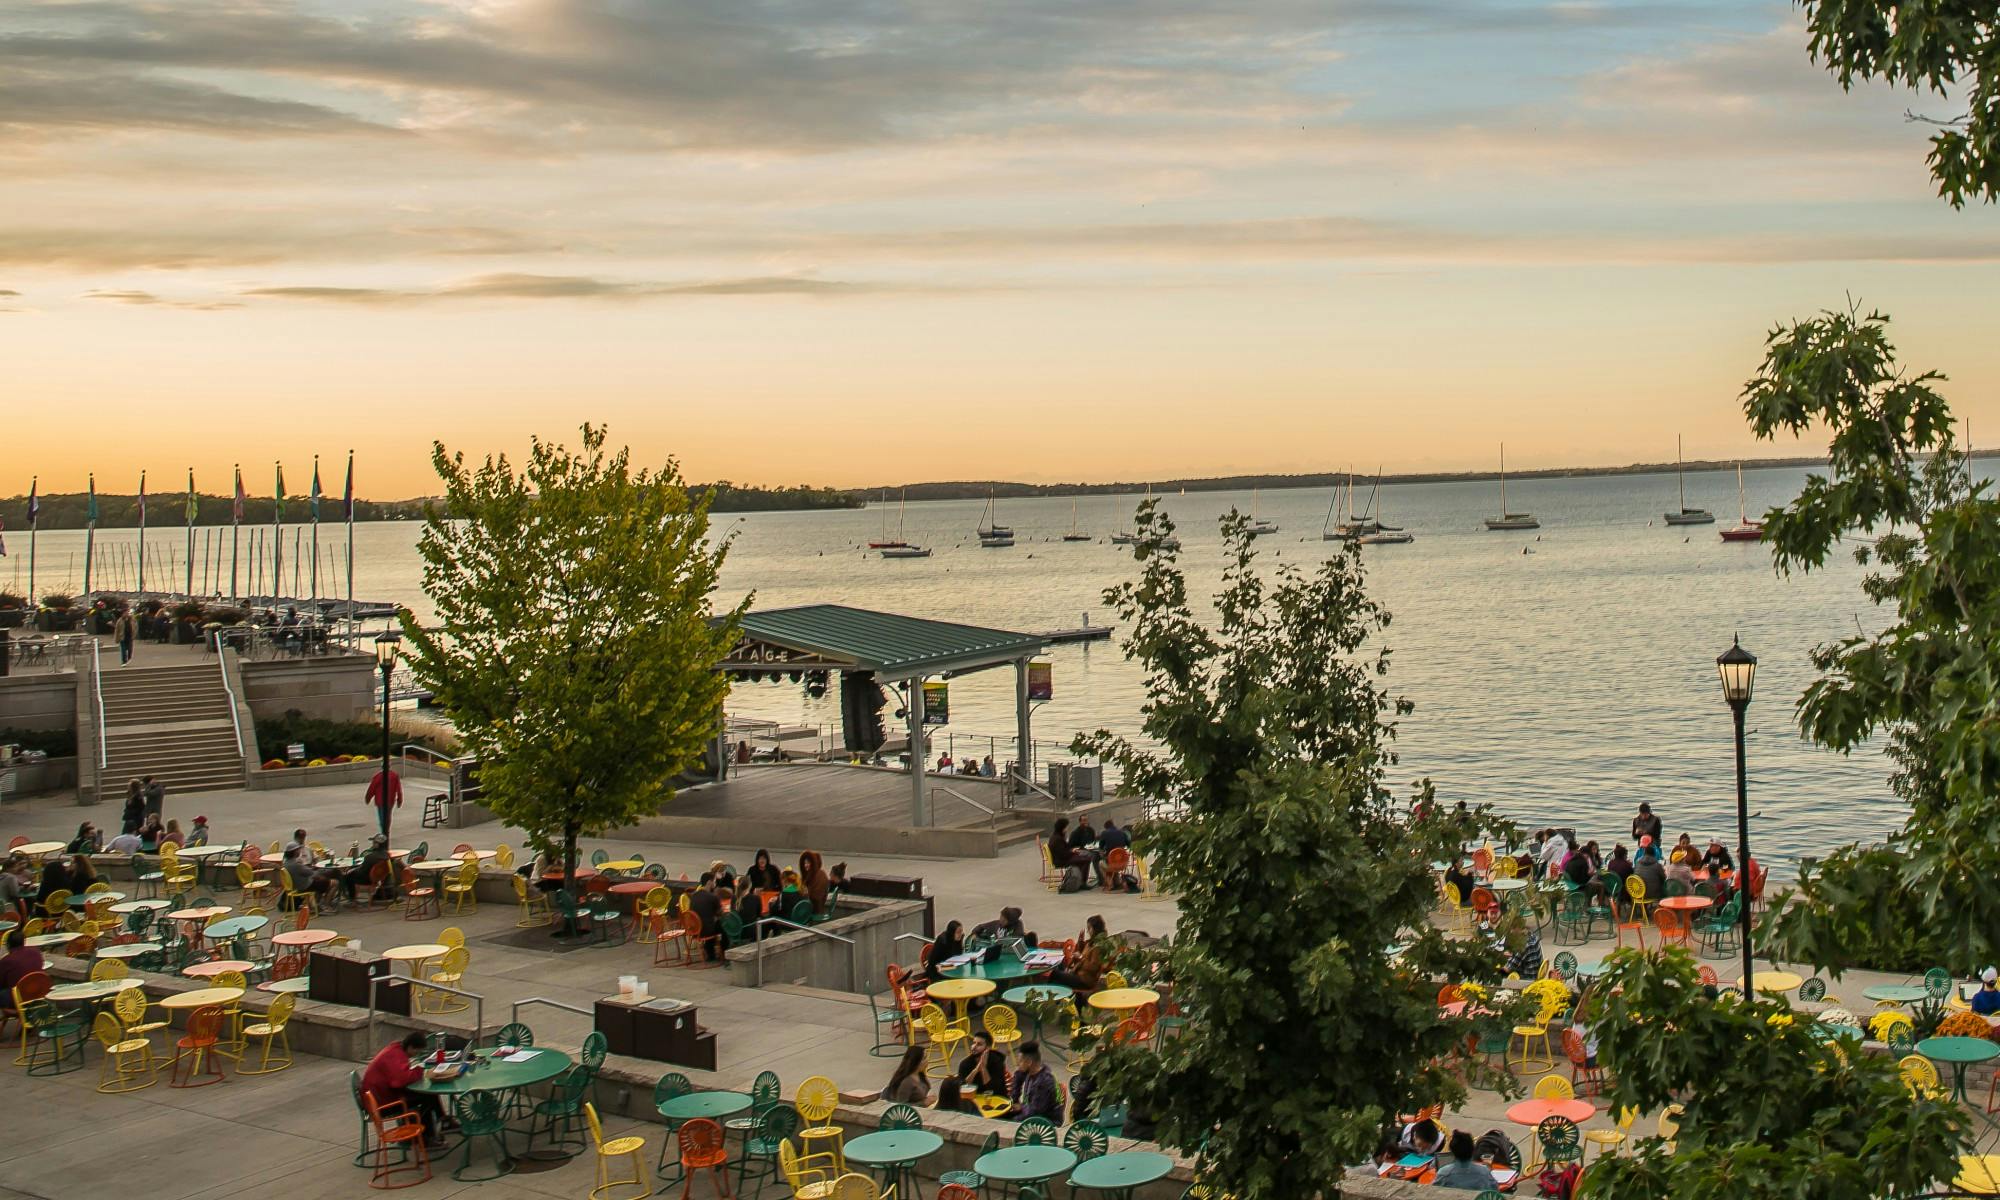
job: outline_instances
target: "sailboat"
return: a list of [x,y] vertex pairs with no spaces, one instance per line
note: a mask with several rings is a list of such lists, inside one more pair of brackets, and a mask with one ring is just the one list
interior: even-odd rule
[[908,544],[901,537],[902,511],[902,504],[899,500],[899,517],[898,536],[893,539],[889,538],[887,524],[886,491],[884,488],[881,502],[883,527],[880,540],[868,542],[869,548],[878,550],[904,547]]
[[1679,481],[1680,505],[1677,511],[1671,511],[1664,514],[1666,524],[1670,526],[1681,526],[1714,523],[1714,515],[1708,510],[1700,508],[1688,508],[1685,503],[1685,494],[1684,471],[1682,467],[1682,456],[1681,439],[1677,434],[1677,477]]
[[988,502],[980,524],[975,531],[983,546],[1012,546],[1013,530],[1009,527],[998,526],[995,520],[995,499],[989,490]]
[[1726,542],[1753,542],[1761,539],[1763,531],[1763,522],[1748,520],[1745,506],[1740,461],[1736,467],[1739,496],[1739,521],[1737,525],[1719,531],[1720,538]]
[[1250,521],[1247,527],[1247,531],[1252,538],[1278,532],[1279,526],[1273,522],[1263,520],[1258,517],[1259,494],[1257,489],[1253,488],[1253,507]]
[[1063,535],[1062,540],[1066,542],[1084,542],[1092,540],[1091,535],[1078,529],[1077,520],[1077,502],[1073,497],[1072,508],[1072,523],[1070,531]]
[[1531,513],[1515,513],[1507,510],[1505,488],[1504,442],[1500,448],[1500,490],[1501,512],[1499,518],[1485,518],[1484,527],[1490,531],[1529,530],[1539,528],[1539,523]]
[[883,558],[925,558],[931,555],[930,549],[909,544],[904,538],[904,506],[906,495],[905,488],[905,498],[899,498],[898,522],[896,538],[892,540],[887,540],[877,548]]
[[[1129,530],[1114,532],[1110,538],[1111,545],[1126,545],[1137,544],[1141,539],[1137,533]],[[1150,499],[1152,494],[1150,482],[1146,486],[1146,497]]]
[[1374,495],[1371,494],[1370,507],[1377,513],[1372,523],[1374,528],[1366,532],[1357,534],[1355,540],[1362,545],[1406,544],[1414,542],[1414,536],[1399,527],[1393,527],[1382,524],[1379,518],[1380,510],[1376,505]]

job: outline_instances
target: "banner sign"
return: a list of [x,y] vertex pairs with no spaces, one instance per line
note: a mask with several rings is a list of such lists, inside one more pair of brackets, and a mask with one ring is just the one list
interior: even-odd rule
[[1027,667],[1027,698],[1031,701],[1046,701],[1053,698],[1052,663],[1044,660],[1030,661]]
[[949,701],[948,684],[944,681],[934,680],[924,682],[922,686],[923,704],[923,725],[949,725]]

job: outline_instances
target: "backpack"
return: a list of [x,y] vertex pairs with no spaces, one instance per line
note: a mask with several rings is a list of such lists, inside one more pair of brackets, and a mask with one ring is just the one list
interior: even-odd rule
[[1073,864],[1064,869],[1059,890],[1063,894],[1070,894],[1084,891],[1088,886],[1088,878],[1083,866]]
[[1570,1163],[1560,1167],[1550,1166],[1542,1171],[1537,1181],[1538,1189],[1537,1195],[1552,1200],[1572,1200],[1581,1169],[1577,1163]]

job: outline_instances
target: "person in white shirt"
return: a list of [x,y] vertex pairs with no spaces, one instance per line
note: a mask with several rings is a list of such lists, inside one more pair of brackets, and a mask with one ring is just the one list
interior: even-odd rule
[[117,854],[131,854],[138,853],[142,848],[142,840],[136,832],[125,832],[113,838],[106,846],[106,853]]
[[1563,835],[1559,832],[1552,829],[1546,831],[1537,863],[1542,873],[1546,875],[1553,869],[1559,869],[1569,853],[1570,847]]

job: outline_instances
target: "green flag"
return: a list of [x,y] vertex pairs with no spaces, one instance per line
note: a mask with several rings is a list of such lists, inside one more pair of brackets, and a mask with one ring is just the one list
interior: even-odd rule
[[310,493],[310,509],[313,520],[317,523],[320,516],[321,484],[317,457],[315,457],[313,475]]
[[185,523],[190,526],[195,524],[198,513],[198,502],[193,472],[191,467],[188,473],[188,490],[185,511]]
[[98,501],[95,493],[94,473],[89,476],[88,489],[87,516],[88,523],[93,525],[97,522],[99,515]]
[[277,521],[282,522],[285,514],[285,488],[281,464],[276,467],[275,492],[275,513]]

